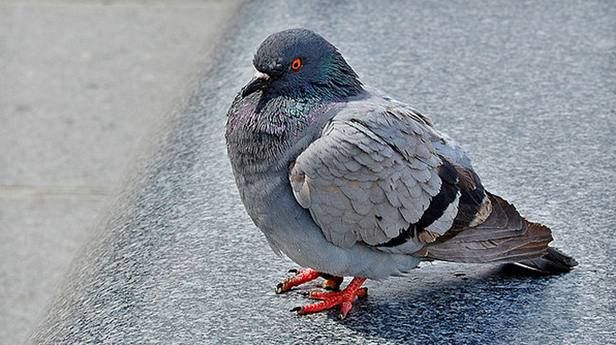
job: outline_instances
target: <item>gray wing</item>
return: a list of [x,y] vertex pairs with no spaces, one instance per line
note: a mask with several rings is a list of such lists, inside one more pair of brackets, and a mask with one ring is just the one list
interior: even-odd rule
[[[410,230],[424,218],[431,203],[441,191],[444,177],[443,168],[444,161],[438,154],[432,142],[435,133],[425,118],[409,109],[394,103],[380,103],[358,102],[351,103],[331,120],[323,130],[322,135],[298,156],[290,171],[289,179],[296,199],[301,206],[308,209],[328,240],[341,247],[348,247],[360,241],[372,246],[391,247],[390,243],[410,245],[403,252],[412,253],[422,247],[423,242],[428,242],[449,230],[457,213],[457,203],[459,193],[446,200],[447,204],[424,227],[423,238]],[[451,183],[458,183],[454,172]],[[403,235],[402,241],[396,241]]]

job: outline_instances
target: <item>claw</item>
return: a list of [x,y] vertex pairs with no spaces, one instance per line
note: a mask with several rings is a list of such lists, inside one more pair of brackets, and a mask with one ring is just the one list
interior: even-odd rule
[[340,320],[341,320],[345,319],[348,313],[352,308],[352,302],[347,301],[343,301],[341,304],[341,312],[338,316]]

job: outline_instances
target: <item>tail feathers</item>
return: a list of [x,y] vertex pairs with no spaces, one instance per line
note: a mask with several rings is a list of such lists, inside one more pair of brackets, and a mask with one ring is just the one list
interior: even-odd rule
[[574,267],[578,265],[577,261],[570,256],[557,249],[549,246],[545,255],[539,258],[521,261],[514,264],[543,274],[557,274],[569,272]]
[[540,224],[530,222],[521,217],[514,206],[497,196],[489,194],[492,205],[492,212],[485,222],[476,226],[459,231],[449,238],[445,236],[417,251],[413,255],[431,260],[438,260],[473,263],[512,263],[545,274],[552,274],[569,272],[577,263],[573,258],[547,245],[553,240],[550,228]]
[[462,230],[452,237],[427,245],[412,255],[432,259],[448,261],[474,263],[503,262],[518,262],[541,257],[546,254],[548,243],[552,241],[551,230],[543,225],[529,222],[522,218],[513,206],[501,198],[490,194],[492,205],[492,213],[485,222],[474,227]]
[[455,237],[447,241],[433,245],[426,246],[413,255],[422,256],[431,259],[459,262],[474,263],[487,263],[520,262],[531,259],[536,259],[544,256],[547,252],[548,244],[552,239],[551,232],[547,227],[534,223],[527,222],[524,227],[524,232],[520,235],[517,230],[508,237],[493,239],[471,240],[460,239]]

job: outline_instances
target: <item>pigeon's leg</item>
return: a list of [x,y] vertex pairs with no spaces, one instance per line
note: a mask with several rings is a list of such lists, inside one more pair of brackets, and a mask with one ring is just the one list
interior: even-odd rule
[[354,278],[348,286],[343,290],[339,292],[321,293],[323,292],[311,292],[309,296],[310,298],[323,300],[320,302],[306,306],[295,308],[291,311],[295,311],[299,314],[304,314],[321,311],[327,309],[334,307],[332,306],[340,305],[341,309],[339,316],[340,319],[344,319],[348,313],[352,308],[352,303],[356,296],[365,296],[367,293],[367,288],[360,288],[366,279],[364,278]]
[[340,286],[342,283],[344,279],[343,277],[335,276],[334,276],[327,274],[321,273],[321,277],[325,279],[322,285],[323,288],[327,290],[335,291],[339,291],[340,290]]

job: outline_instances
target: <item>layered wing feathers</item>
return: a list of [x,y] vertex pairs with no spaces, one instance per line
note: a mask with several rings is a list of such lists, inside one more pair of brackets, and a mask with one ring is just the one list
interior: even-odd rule
[[[290,172],[290,181],[296,198],[303,207],[308,209],[328,240],[339,246],[348,247],[359,241],[374,246],[385,244],[418,223],[434,199],[441,190],[442,180],[438,172],[443,163],[431,142],[432,132],[421,116],[395,105],[387,107],[363,102],[356,108],[352,104],[335,116],[323,130],[322,135],[298,156]],[[457,212],[457,207],[447,209],[446,219],[433,224],[432,232],[443,233],[449,229]]]

